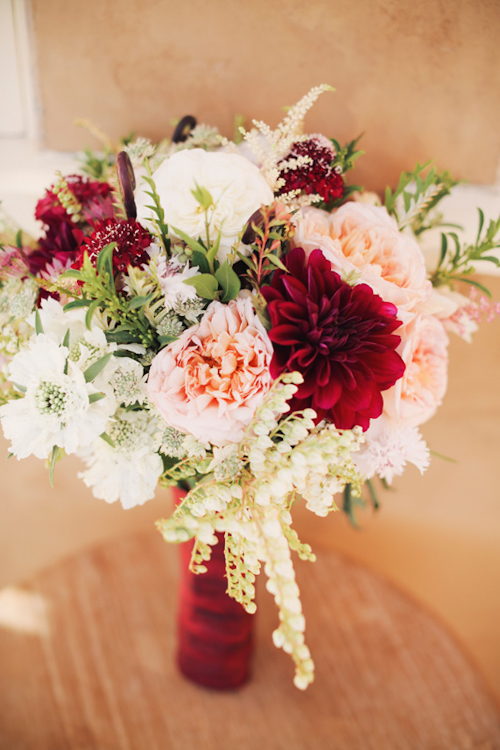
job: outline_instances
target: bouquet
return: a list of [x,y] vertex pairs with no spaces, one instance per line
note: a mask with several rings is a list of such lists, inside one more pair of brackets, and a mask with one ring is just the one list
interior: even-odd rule
[[[317,86],[290,109],[276,130],[257,120],[249,131],[241,126],[232,142],[188,115],[178,125],[172,139],[156,144],[142,138],[130,139],[119,153],[86,154],[83,175],[60,176],[35,207],[44,233],[36,240],[4,223],[0,269],[1,352],[3,360],[0,418],[13,455],[21,459],[33,454],[48,463],[51,482],[57,462],[67,453],[82,459],[81,478],[97,497],[129,508],[152,499],[157,486],[180,486],[186,493],[169,518],[156,522],[167,542],[194,540],[190,569],[202,574],[215,544],[224,544],[228,593],[250,613],[255,612],[255,580],[262,567],[279,610],[279,624],[272,638],[296,663],[295,685],[303,690],[313,679],[313,662],[304,638],[305,624],[291,554],[313,561],[311,546],[301,543],[292,525],[292,507],[298,501],[320,517],[342,508],[349,515],[364,496],[376,503],[376,479],[388,484],[411,462],[423,473],[431,455],[418,427],[435,414],[446,390],[448,334],[455,333],[469,340],[481,315],[500,312],[472,275],[477,260],[500,264],[494,249],[500,247],[500,220],[485,224],[481,211],[476,242],[463,243],[456,228],[444,225],[437,205],[456,183],[426,163],[403,175],[395,191],[387,190],[383,201],[346,181],[360,153],[355,140],[343,146],[333,138],[304,132],[304,116],[327,86]],[[427,269],[421,237],[440,226],[442,243],[433,267]]]

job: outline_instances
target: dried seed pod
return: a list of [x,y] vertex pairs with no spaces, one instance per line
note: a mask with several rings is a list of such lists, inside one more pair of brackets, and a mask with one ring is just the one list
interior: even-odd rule
[[195,118],[190,115],[186,115],[180,120],[175,129],[172,138],[172,143],[180,143],[186,141],[190,131],[196,126],[197,122]]
[[128,218],[136,218],[137,212],[134,196],[134,190],[136,186],[135,176],[132,164],[128,155],[125,151],[121,151],[117,157],[117,168],[118,178],[121,190],[125,211]]

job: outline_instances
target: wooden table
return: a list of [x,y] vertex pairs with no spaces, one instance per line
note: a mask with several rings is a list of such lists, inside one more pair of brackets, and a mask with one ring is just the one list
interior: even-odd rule
[[481,678],[447,630],[416,603],[372,572],[335,554],[318,551],[317,563],[296,563],[307,622],[307,639],[316,662],[316,681],[304,694],[292,686],[293,666],[289,658],[271,644],[271,632],[278,618],[270,595],[260,586],[254,677],[245,688],[230,694],[212,692],[191,684],[177,673],[174,662],[177,571],[177,549],[167,546],[154,530],[119,539],[79,554],[42,573],[24,585],[0,592],[0,750],[213,750],[463,750],[500,748],[500,713]]

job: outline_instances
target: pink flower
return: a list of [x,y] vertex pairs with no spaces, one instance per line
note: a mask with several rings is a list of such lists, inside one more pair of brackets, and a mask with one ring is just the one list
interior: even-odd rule
[[165,347],[153,360],[148,381],[148,395],[168,424],[181,431],[192,435],[201,442],[221,447],[231,442],[239,442],[272,382],[269,369],[273,348],[266,332],[256,315],[249,298],[240,297],[226,305],[215,301],[210,304],[200,323],[188,329],[174,342]]
[[431,283],[426,277],[424,257],[416,241],[411,237],[400,232],[394,219],[389,216],[385,207],[349,202],[330,214],[315,208],[304,209],[299,219],[294,244],[303,247],[308,254],[318,247],[331,263],[333,270],[344,275],[350,274],[368,285],[386,301],[391,302],[397,306],[399,315],[404,322],[409,322],[419,307],[431,294]]
[[404,375],[392,388],[384,393],[384,411],[390,416],[406,425],[415,426],[420,425],[432,417],[441,403],[447,388],[448,344],[448,337],[442,323],[433,316],[419,316],[408,326],[398,330],[403,340],[398,350],[406,366]]

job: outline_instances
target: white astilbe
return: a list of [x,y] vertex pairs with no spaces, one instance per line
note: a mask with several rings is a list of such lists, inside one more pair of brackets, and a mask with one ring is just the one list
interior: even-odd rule
[[[362,440],[359,430],[337,430],[331,426],[315,426],[315,411],[308,409],[285,416],[290,408],[288,402],[303,379],[299,373],[290,373],[277,379],[257,411],[241,442],[226,445],[222,449],[205,447],[203,457],[185,455],[164,477],[166,483],[172,483],[200,472],[207,476],[192,489],[170,519],[158,521],[157,525],[166,540],[176,542],[196,537],[191,569],[202,574],[216,538],[214,532],[224,533],[228,593],[252,613],[256,610],[254,581],[263,562],[268,580],[267,586],[273,595],[279,610],[280,624],[273,636],[275,644],[290,653],[296,665],[295,685],[303,690],[313,680],[313,663],[304,639],[305,624],[290,553],[295,550],[302,559],[314,560],[310,546],[301,544],[291,525],[290,498],[301,492],[309,509],[321,516],[336,508],[332,494],[342,491],[348,482],[355,493],[360,491],[360,481],[351,456]],[[187,436],[180,444],[186,452],[189,440]]]
[[263,121],[253,120],[254,129],[247,131],[242,127],[240,129],[245,141],[255,155],[263,175],[273,192],[277,192],[283,185],[284,181],[280,176],[280,171],[276,165],[289,154],[292,145],[303,138],[303,124],[305,116],[322,93],[334,90],[330,86],[323,84],[313,88],[293,106],[289,108],[287,115],[274,131]]
[[163,462],[156,450],[155,434],[157,430],[156,416],[144,411],[130,411],[119,410],[106,425],[106,432],[112,444],[99,437],[88,451],[78,453],[88,467],[78,475],[91,488],[94,496],[109,503],[120,501],[124,509],[143,504],[154,497],[156,487],[163,470]]

